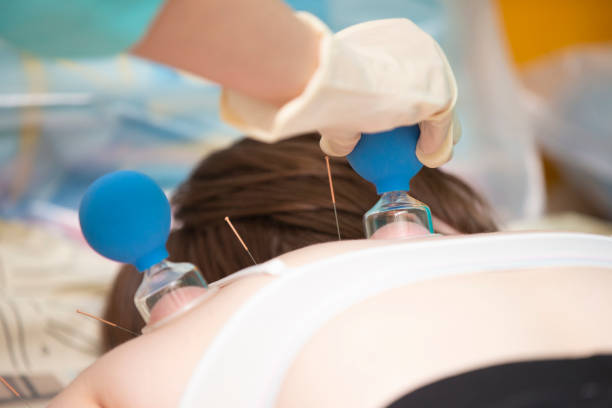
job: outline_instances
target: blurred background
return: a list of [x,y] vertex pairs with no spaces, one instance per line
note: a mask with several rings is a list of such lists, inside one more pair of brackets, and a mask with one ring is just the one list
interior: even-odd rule
[[[0,267],[0,375],[10,376],[17,385],[20,372],[55,373],[53,377],[29,376],[42,400],[98,355],[97,324],[73,313],[76,306],[98,314],[117,266],[95,255],[84,245],[80,235],[76,210],[85,187],[102,174],[119,169],[134,169],[152,176],[168,193],[186,177],[193,165],[211,151],[226,146],[242,136],[219,121],[217,108],[218,86],[125,54],[106,59],[57,60],[39,58],[11,48],[0,41]],[[612,234],[612,3],[608,0],[344,0],[288,0],[295,9],[314,12],[335,31],[359,22],[386,17],[409,17],[438,40],[446,52],[460,84],[458,109],[464,136],[451,163],[443,167],[465,179],[483,193],[496,210],[504,229],[555,229]],[[0,407],[16,403],[0,388]]]
[[[605,0],[540,0],[536,1],[518,0],[382,0],[374,4],[364,0],[289,0],[294,9],[311,11],[336,30],[365,20],[401,16],[410,18],[440,41],[456,72],[460,90],[458,109],[464,132],[453,161],[445,168],[464,177],[482,191],[497,210],[501,221],[508,227],[554,213],[572,211],[606,220],[612,219],[612,53],[612,4]],[[211,150],[224,146],[241,136],[220,122],[217,110],[218,86],[176,71],[126,55],[105,59],[59,60],[38,58],[13,49],[0,41],[0,186],[0,218],[49,224],[70,235],[79,236],[74,211],[86,186],[103,173],[127,167],[148,173],[169,191],[186,176],[193,164]]]

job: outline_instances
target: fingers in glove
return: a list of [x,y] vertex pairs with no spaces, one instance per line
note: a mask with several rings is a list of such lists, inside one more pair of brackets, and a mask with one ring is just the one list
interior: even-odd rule
[[361,137],[359,133],[350,133],[334,131],[320,131],[321,135],[320,146],[324,153],[330,156],[346,156],[351,152],[359,141]]
[[420,122],[421,135],[417,144],[416,154],[419,160],[426,166],[432,168],[438,167],[446,163],[452,158],[453,146],[458,142],[461,135],[461,128],[459,122],[454,114],[449,114],[444,117]]

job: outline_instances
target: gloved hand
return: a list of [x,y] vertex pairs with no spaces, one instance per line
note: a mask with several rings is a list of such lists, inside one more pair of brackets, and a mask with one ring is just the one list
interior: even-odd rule
[[322,37],[319,66],[303,92],[280,108],[228,89],[223,90],[221,98],[221,115],[224,120],[256,139],[272,142],[298,134],[317,130],[322,134],[321,147],[328,155],[341,156],[350,153],[359,140],[361,133],[371,133],[419,123],[421,134],[417,147],[417,157],[427,167],[438,167],[450,159],[453,147],[460,137],[460,128],[453,114],[457,93],[455,79],[445,56],[435,40],[407,19],[392,19],[372,21],[353,26],[332,35],[327,27],[312,15],[300,12],[301,17],[322,32]]

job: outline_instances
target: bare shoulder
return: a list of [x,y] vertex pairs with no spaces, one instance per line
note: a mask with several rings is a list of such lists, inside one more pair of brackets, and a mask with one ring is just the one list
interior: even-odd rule
[[212,340],[235,311],[251,296],[273,279],[271,276],[259,275],[240,279],[223,288],[195,308],[159,328],[125,343],[104,355],[85,371],[51,403],[51,408],[68,407],[102,408],[167,407],[178,406],[185,386],[195,366]]

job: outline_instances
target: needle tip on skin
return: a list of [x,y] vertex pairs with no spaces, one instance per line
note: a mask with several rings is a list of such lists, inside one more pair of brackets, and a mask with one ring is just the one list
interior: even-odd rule
[[76,313],[92,318],[99,321],[112,327],[114,327],[129,333],[137,337],[139,334],[133,331],[126,328],[120,326],[116,324],[98,317],[78,309],[77,308]]

